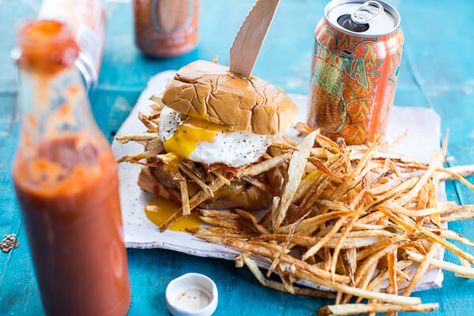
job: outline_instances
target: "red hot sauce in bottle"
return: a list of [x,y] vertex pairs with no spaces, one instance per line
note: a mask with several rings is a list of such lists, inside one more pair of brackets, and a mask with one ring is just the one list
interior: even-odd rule
[[127,258],[123,238],[122,223],[118,191],[118,179],[115,159],[107,142],[96,126],[90,111],[86,91],[78,71],[73,65],[78,53],[77,44],[65,25],[59,22],[46,20],[28,23],[20,29],[19,40],[22,54],[19,60],[20,78],[19,100],[22,112],[21,135],[12,173],[26,228],[43,305],[47,315],[126,315],[130,302],[130,286],[127,265]]

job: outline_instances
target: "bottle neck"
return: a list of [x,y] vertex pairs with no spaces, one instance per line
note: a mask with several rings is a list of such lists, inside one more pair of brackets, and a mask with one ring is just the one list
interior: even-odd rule
[[[29,22],[22,30],[20,38],[21,57],[18,61],[20,82],[18,102],[21,114],[21,134],[14,165],[14,177],[16,183],[39,194],[57,195],[65,194],[74,194],[85,189],[107,172],[113,174],[115,159],[106,140],[97,128],[91,113],[86,90],[79,72],[74,66],[74,61],[77,56],[77,46],[64,25],[54,21]],[[105,167],[113,168],[108,172]]]
[[97,128],[91,113],[86,90],[79,72],[74,66],[70,66],[51,74],[42,73],[20,68],[20,78],[19,101],[21,116],[21,129],[22,135],[21,139],[23,144],[34,147],[44,140],[57,138],[66,135],[76,135],[91,136],[97,134]]

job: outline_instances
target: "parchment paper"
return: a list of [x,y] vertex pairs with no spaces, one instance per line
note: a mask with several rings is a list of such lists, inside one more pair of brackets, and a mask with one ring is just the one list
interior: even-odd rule
[[[147,219],[144,212],[144,207],[151,196],[141,191],[136,183],[140,169],[138,165],[124,163],[119,165],[119,171],[121,202],[125,233],[125,240],[127,247],[144,249],[151,248],[163,248],[197,256],[234,260],[236,252],[230,248],[205,242],[195,238],[189,233],[167,231],[161,234],[156,226]],[[440,119],[437,113],[432,109],[411,107],[393,107],[386,137],[389,142],[407,130],[409,134],[397,148],[399,152],[421,161],[428,161],[432,152],[440,148]],[[169,79],[174,75],[175,71],[167,71],[158,74],[150,79],[146,88],[141,94],[134,108],[119,130],[117,136],[144,132],[144,127],[137,118],[138,112],[149,113],[150,97],[163,92]],[[431,269],[422,279],[416,290],[422,290],[441,286],[443,279],[443,271],[436,269]],[[113,141],[112,148],[117,158],[127,155],[142,152],[143,146],[133,142],[123,144]],[[300,121],[306,121],[307,111],[307,95],[290,95],[300,110]],[[439,196],[440,201],[447,201],[444,184],[440,185]],[[444,254],[442,250],[437,257],[442,260]],[[262,266],[266,266],[265,262],[257,262]],[[320,288],[308,283],[303,284]]]

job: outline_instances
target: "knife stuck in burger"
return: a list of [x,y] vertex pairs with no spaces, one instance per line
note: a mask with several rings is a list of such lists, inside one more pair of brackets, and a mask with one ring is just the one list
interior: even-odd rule
[[[145,191],[181,205],[179,209],[159,227],[163,230],[179,217],[189,215],[194,208],[226,209],[233,208],[243,208],[247,210],[256,210],[270,207],[274,196],[278,195],[285,179],[270,165],[288,163],[281,156],[274,162],[270,151],[272,143],[278,142],[284,132],[294,125],[298,113],[295,105],[281,89],[251,74],[261,47],[278,5],[279,0],[261,0],[256,2],[237,34],[230,52],[231,67],[201,60],[189,64],[180,69],[168,84],[163,94],[152,97],[154,104],[150,115],[140,115],[140,119],[148,129],[147,143],[145,152],[133,157],[123,157],[121,161],[135,162],[145,159],[137,184]],[[254,172],[250,166],[265,160],[269,161],[268,172]],[[119,141],[126,142],[132,138],[122,137]]]

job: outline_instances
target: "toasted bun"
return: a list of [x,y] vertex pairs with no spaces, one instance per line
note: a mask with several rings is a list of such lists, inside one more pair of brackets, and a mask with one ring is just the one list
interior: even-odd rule
[[282,90],[263,80],[255,77],[247,78],[238,77],[229,73],[228,67],[200,60],[189,64],[180,69],[169,83],[162,99],[165,105],[189,116],[209,121],[218,124],[226,125],[230,131],[240,131],[265,135],[275,135],[281,133],[293,125],[297,116],[297,107]]

